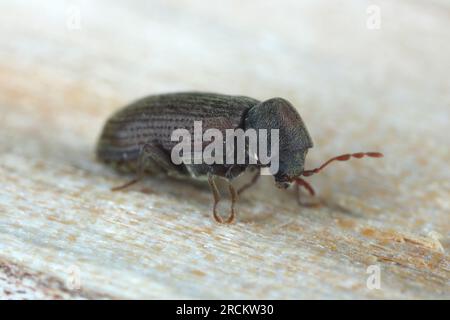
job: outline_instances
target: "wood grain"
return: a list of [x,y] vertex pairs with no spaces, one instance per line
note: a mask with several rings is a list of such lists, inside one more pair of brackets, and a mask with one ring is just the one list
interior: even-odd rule
[[[204,1],[88,1],[0,2],[0,179],[0,298],[74,298],[78,299],[141,298],[244,298],[267,299],[330,298],[359,299],[363,298],[450,299],[450,245],[450,158],[448,134],[450,111],[450,58],[450,8],[445,1],[257,1],[223,1],[206,5]],[[292,192],[275,189],[272,179],[265,177],[239,201],[239,221],[232,226],[216,225],[211,216],[212,196],[207,188],[154,177],[126,191],[113,194],[109,189],[126,181],[129,177],[119,175],[94,160],[94,146],[104,121],[114,110],[143,95],[184,90],[198,90],[251,96],[261,100],[277,96],[290,100],[300,112],[315,143],[305,164],[308,169],[339,153],[378,150],[386,155],[384,159],[355,160],[340,164],[309,179],[318,191],[317,199],[304,198],[319,205],[299,208]],[[381,9],[381,29],[368,29],[366,8],[373,3]],[[381,289],[369,290],[367,268],[373,264],[381,269]]]

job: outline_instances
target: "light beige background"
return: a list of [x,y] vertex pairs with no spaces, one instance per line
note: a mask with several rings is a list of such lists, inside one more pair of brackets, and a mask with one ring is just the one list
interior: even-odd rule
[[[0,6],[0,219],[0,298],[339,298],[450,298],[449,282],[450,218],[449,124],[450,104],[450,7],[447,1],[74,1],[1,1]],[[94,145],[105,119],[117,108],[143,95],[182,90],[199,90],[248,95],[260,99],[280,96],[290,100],[300,111],[316,144],[307,158],[308,169],[339,153],[377,150],[385,153],[385,159],[356,160],[336,165],[308,180],[317,188],[319,207],[298,207],[292,191],[277,190],[268,176],[240,199],[238,223],[230,226],[218,225],[211,218],[211,192],[186,183],[155,178],[118,194],[108,190],[128,179],[94,161]],[[366,285],[369,265],[381,269],[381,289],[370,291]],[[377,5],[381,14],[380,29],[370,29],[373,13],[367,14],[369,5]]]

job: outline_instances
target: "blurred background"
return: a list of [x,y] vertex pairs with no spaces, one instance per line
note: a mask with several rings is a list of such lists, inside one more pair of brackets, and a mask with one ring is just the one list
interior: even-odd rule
[[[0,173],[4,186],[0,192],[0,265],[29,270],[33,277],[52,277],[63,289],[68,270],[81,270],[82,279],[90,279],[81,291],[46,291],[37,285],[21,287],[31,297],[102,297],[267,298],[448,297],[450,229],[450,158],[448,133],[450,109],[450,5],[448,1],[367,0],[341,1],[174,1],[5,1],[0,1]],[[147,94],[192,90],[245,95],[261,100],[278,96],[288,99],[298,108],[315,143],[306,163],[310,168],[335,154],[360,151],[381,151],[387,156],[382,160],[357,161],[336,167],[311,180],[327,207],[298,209],[291,194],[275,190],[268,178],[240,204],[241,222],[229,229],[215,226],[210,217],[210,194],[206,191],[192,191],[171,181],[149,181],[143,188],[121,194],[111,194],[108,189],[124,179],[96,162],[92,151],[105,119],[119,107]],[[391,271],[384,290],[370,291],[365,286],[365,266],[378,262]],[[0,280],[0,285],[17,294],[20,272]]]

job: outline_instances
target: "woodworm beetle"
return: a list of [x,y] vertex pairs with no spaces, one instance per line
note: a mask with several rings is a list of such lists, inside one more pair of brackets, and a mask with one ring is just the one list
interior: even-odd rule
[[[315,193],[311,185],[302,178],[316,174],[333,161],[345,161],[351,158],[374,157],[383,157],[379,152],[362,152],[341,155],[330,159],[316,169],[304,170],[304,162],[308,149],[313,147],[313,142],[302,119],[294,107],[284,98],[273,98],[262,102],[249,97],[197,92],[184,92],[149,96],[134,102],[113,114],[104,127],[97,146],[97,155],[98,159],[113,166],[118,170],[135,173],[135,178],[129,182],[112,190],[123,189],[141,180],[146,173],[157,174],[162,173],[170,176],[200,179],[207,179],[212,191],[214,200],[213,215],[218,223],[232,223],[235,217],[235,204],[240,193],[254,184],[260,175],[262,168],[267,166],[260,163],[252,164],[248,162],[241,164],[184,164],[174,164],[171,158],[171,151],[177,143],[170,138],[175,129],[186,129],[191,133],[194,129],[194,121],[203,121],[203,132],[212,127],[223,132],[227,129],[279,129],[279,168],[274,177],[277,187],[286,188],[293,183],[299,200],[300,187],[304,187],[313,197]],[[215,177],[222,177],[227,181],[231,199],[231,212],[228,218],[223,220],[216,210],[220,199],[219,191],[215,183]],[[231,181],[248,169],[255,172],[252,180],[236,191]]]

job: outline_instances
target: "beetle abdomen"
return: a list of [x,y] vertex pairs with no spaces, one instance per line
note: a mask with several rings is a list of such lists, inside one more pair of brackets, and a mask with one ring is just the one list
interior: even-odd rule
[[176,129],[187,129],[193,138],[194,130],[194,121],[203,121],[203,131],[213,127],[220,130],[242,128],[245,115],[247,110],[260,101],[247,97],[195,92],[183,93],[167,94],[150,96],[139,100],[125,107],[114,114],[106,123],[99,140],[97,147],[97,156],[101,161],[125,164],[135,162],[143,145],[151,143],[159,146],[169,153],[179,141],[171,141],[172,132]]

